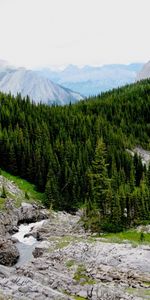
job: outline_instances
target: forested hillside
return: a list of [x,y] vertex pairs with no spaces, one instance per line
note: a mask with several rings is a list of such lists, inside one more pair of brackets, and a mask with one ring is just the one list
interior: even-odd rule
[[48,207],[52,205],[54,209],[73,211],[84,204],[86,208],[85,224],[96,229],[119,230],[141,221],[150,219],[150,167],[147,171],[136,154],[134,158],[125,150],[141,144],[145,149],[150,149],[150,81],[146,80],[141,82],[108,92],[97,97],[82,101],[76,104],[63,107],[57,106],[50,107],[40,104],[36,105],[30,102],[29,98],[22,99],[19,94],[16,98],[10,95],[0,94],[0,167],[5,170],[28,180],[36,185],[38,190],[46,193],[45,203]]

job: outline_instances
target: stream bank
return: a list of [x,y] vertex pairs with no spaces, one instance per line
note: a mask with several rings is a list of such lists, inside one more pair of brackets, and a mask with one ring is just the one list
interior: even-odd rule
[[130,243],[124,242],[121,244],[107,242],[102,238],[93,237],[89,234],[85,232],[80,221],[80,215],[72,215],[62,212],[51,212],[49,218],[43,222],[42,226],[32,228],[30,234],[34,236],[38,233],[42,239],[35,246],[34,257],[28,262],[23,263],[12,268],[2,268],[0,272],[0,288],[3,292],[3,295],[15,300],[45,300],[49,299],[64,300],[78,299],[107,300],[113,300],[149,299],[150,287],[150,246],[146,245],[141,245],[134,248]]
[[19,229],[17,233],[16,233],[11,237],[14,239],[16,239],[16,246],[18,250],[20,255],[18,260],[16,264],[16,266],[19,266],[24,265],[32,260],[33,256],[32,252],[33,252],[36,246],[40,243],[37,239],[37,238],[32,235],[30,235],[30,232],[34,230],[38,230],[42,224],[43,226],[44,220],[37,222],[34,223],[24,224],[19,225]]
[[[6,200],[6,205],[7,209],[5,211],[1,211],[0,214],[0,263],[1,265],[12,266],[17,263],[18,260],[20,255],[20,250],[22,254],[22,244],[18,243],[16,243],[17,241],[16,236],[17,234],[19,238],[19,224],[26,223],[41,221],[48,218],[48,213],[46,209],[44,209],[37,205],[23,202],[19,208],[15,208],[13,205],[13,200],[12,202],[10,198]],[[28,228],[21,224],[20,228]],[[30,237],[28,240],[28,242],[34,239]],[[30,252],[30,248],[28,247],[29,252]],[[32,225],[29,225],[29,229]]]

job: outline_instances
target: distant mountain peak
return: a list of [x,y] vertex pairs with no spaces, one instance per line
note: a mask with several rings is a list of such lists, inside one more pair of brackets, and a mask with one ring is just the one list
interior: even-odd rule
[[54,103],[64,105],[72,102],[72,103],[80,100],[84,98],[80,94],[64,87],[53,82],[49,79],[42,76],[38,73],[34,71],[23,68],[13,69],[11,71],[6,69],[1,71],[1,66],[0,69],[0,91],[7,93],[11,92],[11,94],[15,96],[19,93],[24,97],[29,96],[31,100],[37,103],[42,102],[40,103],[52,104]]
[[144,65],[141,71],[137,74],[137,79],[136,77],[137,81],[145,79],[150,78],[150,61],[149,61],[145,64]]

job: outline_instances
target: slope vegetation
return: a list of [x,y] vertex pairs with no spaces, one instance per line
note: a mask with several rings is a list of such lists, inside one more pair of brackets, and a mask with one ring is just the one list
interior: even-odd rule
[[149,212],[150,206],[149,200],[150,196],[150,170],[145,168],[137,154],[133,157],[126,149],[131,149],[137,145],[141,145],[145,149],[150,149],[150,81],[146,80],[140,83],[134,84],[105,93],[97,97],[82,101],[77,104],[62,107],[56,106],[50,107],[40,104],[36,106],[27,99],[22,99],[19,95],[15,98],[9,95],[0,94],[0,104],[1,108],[0,121],[0,166],[14,175],[18,175],[36,185],[38,190],[46,193],[45,205],[59,209],[73,211],[84,204],[86,208],[87,226],[96,226],[111,230],[118,230],[124,227],[128,227],[134,224],[149,220],[150,216]]

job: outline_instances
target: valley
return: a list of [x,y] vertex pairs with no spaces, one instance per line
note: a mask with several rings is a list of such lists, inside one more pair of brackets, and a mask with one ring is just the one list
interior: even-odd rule
[[1,111],[0,118],[0,164],[1,168],[0,175],[0,296],[3,300],[10,299],[19,300],[74,299],[78,300],[89,299],[95,300],[118,299],[150,299],[150,272],[149,267],[150,243],[149,216],[150,206],[149,200],[150,194],[150,168],[149,164],[150,154],[149,138],[150,86],[149,80],[141,82],[108,92],[96,97],[63,107],[59,106],[34,105],[27,99],[22,99],[20,95],[15,97],[1,93],[0,98]]
[[150,0],[144,0],[61,0],[0,0],[0,300],[150,300],[150,60],[149,30],[150,26]]
[[[134,230],[129,232],[124,232],[123,238],[119,238],[119,234],[110,235],[93,233],[84,229],[83,225],[82,216],[85,210],[80,210],[75,214],[72,215],[65,212],[55,212],[52,210],[43,210],[35,200],[29,204],[21,202],[18,208],[14,208],[14,201],[11,196],[16,195],[24,195],[23,191],[19,189],[16,183],[1,176],[1,182],[7,182],[7,189],[10,198],[5,200],[5,209],[0,214],[1,230],[4,228],[2,235],[6,234],[6,246],[4,254],[1,245],[0,250],[0,286],[0,299],[24,300],[31,299],[71,299],[94,299],[92,300],[105,299],[149,299],[150,287],[149,255],[150,251],[150,235],[148,225],[138,229],[145,233],[144,240],[140,242],[140,232]],[[13,252],[8,253],[7,244],[10,250],[12,240],[15,247],[16,245],[19,252],[20,257],[17,263],[12,262],[12,266],[8,267],[8,259],[2,261],[2,256],[12,258]],[[36,219],[38,222],[27,225],[19,225],[19,232],[12,235],[12,231],[17,230],[19,222],[35,222]],[[22,181],[18,177],[17,182]],[[43,221],[38,221],[43,217]]]

